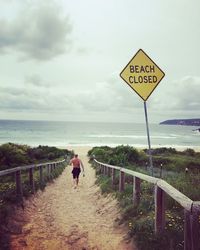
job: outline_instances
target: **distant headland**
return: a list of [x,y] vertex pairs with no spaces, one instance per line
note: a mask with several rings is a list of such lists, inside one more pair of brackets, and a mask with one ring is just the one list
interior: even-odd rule
[[158,123],[161,125],[176,125],[191,126],[200,126],[200,118],[196,118],[198,119],[176,119],[166,120],[162,122]]

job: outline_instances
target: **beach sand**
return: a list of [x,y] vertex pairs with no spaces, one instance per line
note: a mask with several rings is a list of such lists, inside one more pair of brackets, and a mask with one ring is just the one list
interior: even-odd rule
[[86,157],[89,150],[93,148],[92,146],[73,146],[69,145],[65,147],[67,148],[67,149],[71,151],[73,150],[74,152],[75,153],[79,155],[81,158],[81,156]]
[[12,245],[11,249],[16,250],[59,250],[119,250],[132,250],[136,249],[132,241],[127,240],[128,228],[124,225],[120,225],[116,222],[120,219],[120,214],[117,202],[111,195],[103,196],[100,191],[100,189],[95,183],[95,171],[88,162],[87,153],[91,147],[67,147],[67,149],[75,151],[80,157],[83,162],[85,169],[85,178],[81,173],[79,187],[74,189],[72,183],[71,166],[68,166],[60,176],[52,183],[47,186],[44,191],[40,191],[26,202],[24,211],[18,211],[19,216],[15,220],[23,218],[24,222],[21,234],[12,235]]

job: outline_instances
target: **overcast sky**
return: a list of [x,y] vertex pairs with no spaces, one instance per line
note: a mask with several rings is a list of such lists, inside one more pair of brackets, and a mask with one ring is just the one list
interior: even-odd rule
[[140,48],[146,52],[166,74],[164,78],[157,87],[147,101],[149,121],[156,123],[166,119],[177,118],[199,118],[200,104],[200,17],[199,13],[200,7],[200,0],[170,0],[166,1],[154,0],[63,0],[0,0],[0,119],[19,119],[81,121],[144,122],[143,100],[119,77],[120,72]]

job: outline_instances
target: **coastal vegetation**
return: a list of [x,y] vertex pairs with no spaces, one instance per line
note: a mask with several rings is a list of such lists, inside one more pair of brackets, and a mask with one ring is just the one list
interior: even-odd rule
[[[0,171],[21,166],[40,163],[47,162],[56,161],[61,159],[66,158],[71,156],[72,152],[67,150],[61,149],[54,147],[44,146],[32,147],[25,145],[20,145],[12,143],[7,143],[0,146]],[[15,177],[14,173],[4,176],[0,176],[0,223],[0,244],[3,248],[1,249],[9,249],[9,237],[11,232],[16,230],[9,221],[10,217],[12,216],[14,211],[17,206],[23,206],[23,200],[18,198],[16,195],[16,188]],[[65,164],[63,164],[55,169],[49,176],[45,171],[43,178],[43,182],[41,184],[39,173],[39,168],[35,168],[33,176],[35,185],[35,190],[44,189],[48,181],[52,181],[52,180],[60,175],[65,168]],[[26,170],[23,170],[21,175],[22,177],[23,193],[23,197],[26,198],[32,194],[31,185],[30,187],[29,178]]]
[[0,170],[17,167],[17,166],[22,165],[34,164],[35,163],[49,161],[53,160],[58,159],[65,156],[71,152],[67,151],[69,150],[59,149],[55,147],[44,146],[32,147],[25,145],[20,145],[12,143],[7,143],[0,146]]
[[[184,248],[183,235],[184,237],[183,228],[184,214],[183,209],[179,204],[168,196],[166,196],[166,223],[164,233],[157,235],[154,234],[154,219],[155,215],[154,210],[155,209],[154,205],[153,194],[154,190],[153,185],[144,181],[141,184],[141,198],[139,206],[134,206],[132,199],[132,176],[125,175],[125,192],[119,192],[118,190],[119,176],[118,175],[113,186],[110,177],[101,175],[99,169],[96,167],[97,182],[100,186],[103,193],[112,193],[118,200],[121,208],[122,218],[118,220],[118,223],[126,223],[129,228],[129,237],[134,238],[139,249],[152,250],[162,250],[176,249],[180,250]],[[180,152],[173,148],[158,148],[153,150],[152,155],[153,155],[154,175],[156,177],[162,178],[181,192],[193,200],[200,200],[200,153],[196,152],[192,149],[187,149],[182,152]],[[114,148],[106,147],[95,147],[88,152],[91,159],[95,158],[101,162],[123,167],[146,174],[151,174],[151,169],[149,168],[149,164],[147,150],[138,150],[129,146],[119,146]]]

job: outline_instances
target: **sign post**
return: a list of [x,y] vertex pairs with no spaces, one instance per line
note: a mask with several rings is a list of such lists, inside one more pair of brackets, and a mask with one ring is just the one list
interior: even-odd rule
[[153,177],[153,164],[151,151],[151,147],[149,131],[148,119],[146,103],[147,100],[151,94],[165,75],[164,73],[148,55],[141,49],[140,49],[129,62],[125,67],[120,74],[120,77],[139,95],[144,101],[144,108],[146,125],[149,150],[148,149],[149,161],[152,175]]
[[150,137],[149,132],[148,117],[146,103],[146,101],[144,101],[144,105],[145,117],[146,125],[147,135],[148,143],[149,151],[148,149],[149,160],[151,171],[152,176],[154,175],[153,168],[153,164],[151,150],[151,148]]

